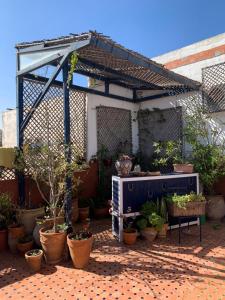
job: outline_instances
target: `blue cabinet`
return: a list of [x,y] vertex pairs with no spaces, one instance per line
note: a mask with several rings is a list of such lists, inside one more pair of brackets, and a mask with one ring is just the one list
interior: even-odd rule
[[[113,232],[120,240],[122,239],[123,221],[123,217],[129,217],[138,215],[140,211],[142,204],[148,201],[155,201],[162,198],[163,196],[170,195],[176,193],[180,195],[189,193],[193,191],[194,192],[199,193],[199,183],[198,174],[184,174],[168,175],[153,177],[142,177],[122,178],[115,176],[112,177],[112,202],[113,206],[112,221],[112,228]],[[178,220],[169,218],[170,225],[176,225]],[[190,221],[197,221],[194,219]]]

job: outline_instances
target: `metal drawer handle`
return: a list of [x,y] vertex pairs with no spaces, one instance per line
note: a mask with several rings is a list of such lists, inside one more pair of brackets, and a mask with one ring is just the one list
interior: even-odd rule
[[128,191],[131,192],[134,190],[134,184],[128,184]]
[[166,191],[166,186],[167,188],[166,183],[162,183],[162,190],[165,191]]
[[148,194],[148,198],[152,198],[153,196],[153,191],[151,189],[150,191],[148,190],[147,196]]

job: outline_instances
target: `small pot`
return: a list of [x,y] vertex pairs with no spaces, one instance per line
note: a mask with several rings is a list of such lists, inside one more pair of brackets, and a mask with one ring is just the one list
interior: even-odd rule
[[67,242],[74,267],[79,269],[83,269],[88,263],[92,247],[93,241],[93,236],[90,237],[90,238],[82,240],[73,240],[70,238],[72,234],[71,234],[67,236]]
[[137,235],[137,230],[135,229],[127,229],[126,231],[126,228],[123,232],[123,239],[124,243],[128,245],[132,245],[136,243]]
[[89,207],[85,207],[83,208],[79,208],[79,217],[80,221],[85,221],[89,216],[89,212],[90,208]]
[[26,252],[25,254],[25,258],[29,266],[34,272],[38,272],[41,268],[41,264],[43,253],[43,251],[39,249],[35,249],[39,252],[38,253],[37,255],[31,255],[31,252],[34,251],[34,250]]
[[94,209],[94,216],[96,219],[107,218],[105,217],[109,216],[109,207],[105,206],[107,207],[95,208]]
[[220,221],[225,215],[225,206],[224,197],[221,195],[210,195],[206,196],[206,215],[209,219],[214,220]]
[[157,230],[155,228],[151,227],[146,227],[145,229],[141,230],[141,234],[144,238],[150,242],[153,242],[155,239],[157,235]]
[[23,237],[25,235],[24,226],[22,225],[10,225],[8,228],[8,244],[11,252],[13,253],[17,253],[17,245],[19,238]]
[[4,229],[0,230],[0,252],[2,251],[6,251],[8,247],[8,231],[7,229]]
[[58,233],[50,232],[46,232],[47,228],[41,228],[40,231],[40,239],[44,254],[45,259],[48,264],[55,264],[61,261],[65,247],[66,237],[66,233],[64,232],[56,232]]
[[193,168],[194,168],[193,164],[173,164],[174,170],[174,172],[181,173],[193,173]]
[[22,243],[18,242],[17,245],[17,249],[22,256],[28,251],[32,249],[33,245],[33,241],[28,241],[30,242]]
[[165,225],[164,223],[161,229],[158,233],[158,237],[161,238],[166,238],[169,225],[166,223]]

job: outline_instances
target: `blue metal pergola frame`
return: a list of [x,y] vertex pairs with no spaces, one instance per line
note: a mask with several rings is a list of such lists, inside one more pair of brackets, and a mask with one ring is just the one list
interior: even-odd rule
[[[78,64],[85,65],[86,69],[82,68],[75,69],[75,73],[79,74],[103,81],[105,85],[105,91],[100,91],[71,84],[74,89],[88,93],[123,101],[138,102],[164,97],[170,95],[170,85],[166,86],[161,86],[153,82],[147,81],[140,76],[130,74],[124,67],[111,67],[97,61],[92,57],[84,57],[79,53],[91,47],[100,51],[99,55],[103,53],[110,59],[114,57],[117,61],[134,66],[134,70],[138,69],[147,70],[167,79],[168,81],[175,82],[179,85],[182,85],[186,91],[194,90],[198,90],[200,86],[197,82],[172,72],[142,56],[132,51],[128,50],[106,38],[94,32],[90,32],[80,39],[77,35],[51,41],[44,41],[29,43],[24,43],[16,45],[17,51],[17,109],[18,147],[22,150],[24,131],[33,114],[44,98],[49,89],[53,85],[60,86],[63,88],[64,110],[64,141],[66,145],[70,145],[70,120],[69,97],[69,88],[67,82],[71,55],[75,50],[78,54]],[[24,103],[23,98],[24,79],[32,79],[44,83],[42,90],[34,102],[29,112],[23,120]],[[24,68],[21,68],[20,57],[22,55],[58,49],[58,52],[48,56]],[[132,90],[134,94],[132,98],[111,94],[109,88],[110,84],[115,84]],[[34,71],[46,65],[53,65],[55,68],[50,78],[41,77],[33,74]],[[19,173],[19,201],[21,207],[25,202],[24,179],[23,175]],[[68,192],[66,196],[66,211],[69,212],[71,207],[71,181],[67,177],[66,182]],[[137,98],[137,91],[142,90],[162,90],[159,95],[141,97]],[[71,158],[70,149],[66,153],[67,162],[70,162]],[[55,79],[62,70],[62,82]],[[70,217],[67,213],[67,222],[70,223]]]

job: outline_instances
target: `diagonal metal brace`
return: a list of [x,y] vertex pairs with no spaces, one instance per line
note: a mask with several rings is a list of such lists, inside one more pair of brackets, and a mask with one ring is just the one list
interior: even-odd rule
[[51,85],[54,81],[58,75],[68,58],[69,54],[67,52],[60,61],[54,72],[50,78],[49,78],[44,87],[33,104],[30,111],[22,123],[20,128],[20,132],[22,132],[24,130],[32,116],[39,105],[48,91]]

